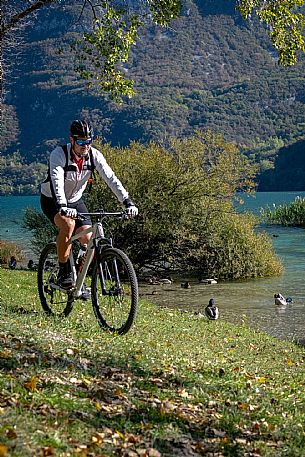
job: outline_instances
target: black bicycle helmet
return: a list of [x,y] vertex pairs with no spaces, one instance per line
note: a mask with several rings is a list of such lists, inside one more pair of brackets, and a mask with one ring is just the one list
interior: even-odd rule
[[92,127],[87,121],[83,120],[74,120],[71,125],[70,128],[70,133],[72,137],[88,138],[92,138],[93,134],[93,129]]

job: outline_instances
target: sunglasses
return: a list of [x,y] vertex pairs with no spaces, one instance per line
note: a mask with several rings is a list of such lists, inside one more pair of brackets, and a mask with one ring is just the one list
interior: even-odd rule
[[77,139],[75,141],[77,145],[81,146],[90,145],[92,143],[92,139],[85,140]]

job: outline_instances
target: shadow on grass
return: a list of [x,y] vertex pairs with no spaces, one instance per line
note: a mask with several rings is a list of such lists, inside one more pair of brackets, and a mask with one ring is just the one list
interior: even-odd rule
[[[48,416],[50,420],[76,422],[85,428],[119,431],[131,440],[130,449],[155,447],[164,457],[176,456],[189,457],[200,455],[218,455],[235,456],[244,455],[243,446],[236,442],[235,437],[245,438],[230,424],[221,426],[217,416],[218,412],[216,406],[210,405],[208,401],[199,403],[192,400],[186,389],[192,389],[194,382],[181,379],[173,375],[144,368],[135,360],[124,360],[123,358],[109,357],[101,362],[80,353],[69,356],[55,354],[51,351],[42,350],[35,342],[25,341],[12,335],[0,335],[0,343],[4,349],[0,353],[0,368],[2,373],[15,380],[15,387],[22,399],[13,405],[2,393],[0,400],[2,405],[30,409],[38,417]],[[130,455],[122,453],[114,449],[114,455]],[[52,404],[48,399],[52,391]],[[35,382],[29,381],[34,377],[38,377]],[[254,433],[250,441],[257,439]],[[237,411],[232,411],[232,418]],[[54,397],[54,391],[59,397]]]

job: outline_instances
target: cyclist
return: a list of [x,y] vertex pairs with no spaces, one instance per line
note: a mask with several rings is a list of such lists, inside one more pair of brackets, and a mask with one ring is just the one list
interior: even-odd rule
[[[63,146],[58,146],[50,153],[48,176],[41,186],[41,207],[43,212],[58,229],[58,233],[56,242],[59,262],[59,270],[57,282],[62,288],[69,289],[74,285],[69,258],[71,246],[70,241],[74,231],[79,232],[92,226],[90,218],[82,221],[74,219],[78,212],[88,212],[82,197],[88,182],[92,177],[92,172],[94,168],[110,188],[117,198],[127,209],[129,217],[135,217],[138,213],[138,209],[131,200],[128,193],[107,163],[101,152],[91,146],[93,135],[93,130],[90,124],[84,120],[74,120],[70,127],[70,143]],[[90,239],[91,232],[80,238],[80,243],[86,247]]]

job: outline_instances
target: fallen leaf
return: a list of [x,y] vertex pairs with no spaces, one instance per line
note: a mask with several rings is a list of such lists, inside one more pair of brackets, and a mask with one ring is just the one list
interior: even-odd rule
[[53,447],[49,446],[47,447],[43,447],[42,449],[42,453],[43,457],[53,456],[55,455],[55,451]]
[[238,405],[239,409],[244,410],[249,410],[249,404],[244,402],[242,402],[238,403]]
[[9,350],[5,349],[2,351],[0,351],[0,358],[5,359],[7,359],[11,357],[11,352]]
[[87,387],[91,385],[92,383],[89,379],[85,378],[83,378],[82,381],[82,385],[83,387]]
[[128,435],[126,438],[127,442],[135,444],[136,443],[140,441],[140,438],[132,434]]
[[86,457],[87,455],[87,453],[88,449],[86,445],[79,445],[78,447],[74,449],[74,452],[77,456],[82,457]]
[[185,389],[180,389],[182,390],[178,390],[179,393],[182,398],[190,398],[193,396],[189,394]]
[[161,457],[161,455],[159,451],[153,448],[149,448],[151,449],[148,449],[148,456],[151,457]]
[[2,444],[0,444],[0,457],[5,457],[7,455],[8,451],[8,447],[6,445]]
[[96,409],[101,410],[102,408],[102,404],[98,401],[94,401],[94,407],[95,405]]
[[6,434],[7,438],[11,439],[15,439],[17,438],[17,434],[15,430],[12,428],[10,428],[6,430]]
[[35,376],[32,376],[31,379],[30,379],[24,383],[24,387],[28,390],[32,392],[34,392],[37,388],[37,383],[39,382],[39,378]]
[[95,445],[100,446],[102,445],[104,440],[105,434],[103,433],[96,432],[91,438],[91,440]]

